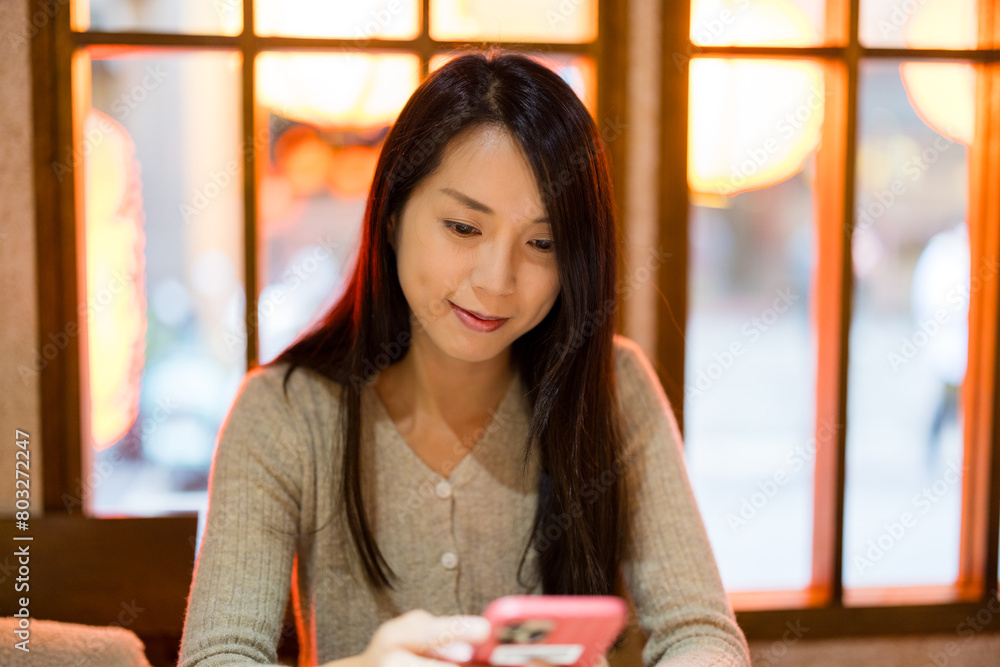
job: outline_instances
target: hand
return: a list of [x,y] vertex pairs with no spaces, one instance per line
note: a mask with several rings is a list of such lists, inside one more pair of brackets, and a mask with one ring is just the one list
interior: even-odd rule
[[[538,658],[533,658],[523,667],[560,667],[558,666]],[[609,667],[609,664],[606,655],[599,655],[593,664],[593,667]]]
[[[538,658],[533,658],[522,667],[561,667]],[[487,663],[470,662],[464,667],[495,667]],[[597,667],[603,667],[598,665]]]
[[478,616],[436,616],[422,609],[415,609],[383,623],[376,631],[364,652],[355,658],[356,667],[454,667],[454,663],[471,658],[471,646],[465,655],[443,652],[444,647],[461,652],[463,645],[478,645],[487,639],[490,627],[487,620]]

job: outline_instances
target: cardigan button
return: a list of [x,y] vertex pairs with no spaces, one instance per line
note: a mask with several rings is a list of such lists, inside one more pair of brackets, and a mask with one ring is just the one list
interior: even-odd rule
[[441,557],[440,561],[442,566],[449,570],[453,569],[457,566],[458,562],[458,558],[456,554],[452,552],[445,552]]
[[435,488],[435,492],[438,497],[442,499],[446,499],[450,497],[452,493],[452,488],[450,484],[446,481],[442,481],[437,484]]

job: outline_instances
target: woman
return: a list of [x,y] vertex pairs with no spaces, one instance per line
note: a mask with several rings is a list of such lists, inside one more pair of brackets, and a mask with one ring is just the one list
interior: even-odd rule
[[212,469],[208,518],[191,590],[179,665],[187,667],[255,662],[273,664],[289,590],[294,595],[301,665],[443,667],[449,663],[433,650],[453,641],[477,643],[483,639],[480,614],[490,600],[508,593],[629,595],[647,639],[645,665],[749,665],[748,648],[724,593],[683,465],[679,432],[657,377],[638,346],[614,332],[617,231],[605,148],[592,118],[574,93],[554,72],[525,57],[493,50],[455,58],[428,77],[405,105],[382,147],[369,196],[357,265],[346,291],[321,323],[268,365],[249,373],[222,429]]

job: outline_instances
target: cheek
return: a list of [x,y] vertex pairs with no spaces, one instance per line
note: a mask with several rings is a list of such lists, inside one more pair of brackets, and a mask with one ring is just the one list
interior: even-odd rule
[[557,296],[560,290],[560,280],[557,267],[554,261],[549,266],[545,266],[540,272],[538,278],[538,284],[544,286],[541,290],[550,295],[553,299]]
[[522,284],[531,285],[530,296],[531,301],[536,304],[538,309],[546,311],[553,305],[560,291],[560,285],[558,275],[555,268],[538,267],[526,276]]
[[419,250],[419,252],[403,251],[398,260],[398,268],[401,286],[411,308],[422,317],[432,319],[448,315],[451,311],[450,306],[444,301],[453,295],[462,279],[462,272],[466,269],[461,258],[454,253],[442,250],[440,243],[435,244],[433,239],[428,239],[424,242],[418,238],[413,238],[409,248]]
[[423,291],[427,282],[427,272],[432,263],[428,261],[428,255],[433,254],[428,242],[429,241],[421,231],[412,226],[407,228],[402,236],[397,262],[400,280],[408,297]]

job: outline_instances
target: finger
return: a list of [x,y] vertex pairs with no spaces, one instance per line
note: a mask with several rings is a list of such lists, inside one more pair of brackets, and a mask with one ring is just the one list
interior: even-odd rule
[[448,661],[423,656],[404,649],[398,649],[387,653],[382,664],[386,667],[455,667],[455,663]]
[[475,648],[471,643],[464,641],[454,641],[443,646],[433,648],[428,651],[429,657],[446,660],[455,663],[468,663],[472,658],[475,652]]
[[479,642],[487,637],[490,625],[487,620],[478,616],[435,616],[424,610],[420,609],[408,612],[397,618],[392,627],[391,640],[394,645],[402,646],[414,651],[426,652],[457,641]]

